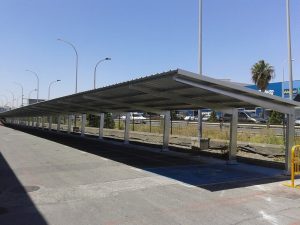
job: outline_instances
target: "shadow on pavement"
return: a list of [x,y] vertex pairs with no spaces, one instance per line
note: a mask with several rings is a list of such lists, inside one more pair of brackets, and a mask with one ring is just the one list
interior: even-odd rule
[[31,224],[42,225],[46,225],[47,223],[30,198],[28,194],[30,192],[36,191],[40,188],[37,186],[24,186],[18,179],[1,153],[0,154],[0,225],[26,225]]
[[24,127],[8,126],[23,132],[77,149],[134,167],[173,179],[188,184],[200,187],[210,191],[217,191],[263,184],[281,181],[289,179],[289,177],[282,175],[284,171],[267,168],[254,166],[227,165],[225,161],[222,163],[214,163],[208,162],[207,158],[202,160],[197,161],[190,159],[167,155],[156,152],[145,151],[141,150],[139,146],[118,145],[106,142],[99,142],[95,136],[95,140],[81,138],[76,135],[65,135],[62,133],[43,131],[39,129],[35,129]]

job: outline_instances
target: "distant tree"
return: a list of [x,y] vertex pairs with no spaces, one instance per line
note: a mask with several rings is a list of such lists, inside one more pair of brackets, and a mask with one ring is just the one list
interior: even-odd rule
[[114,121],[111,113],[105,113],[104,120],[104,126],[105,128],[114,129],[115,127],[115,123]]
[[99,127],[99,118],[100,120],[99,116],[98,116],[91,114],[87,114],[87,122],[88,126],[93,127]]
[[283,114],[276,111],[272,111],[272,112],[269,119],[269,123],[272,124],[282,124],[283,120]]
[[260,60],[252,66],[251,71],[252,76],[252,80],[257,87],[263,92],[267,89],[269,83],[275,76],[274,70],[273,66],[272,66],[264,61],[265,60]]
[[176,120],[177,118],[176,111],[175,110],[171,110],[171,118],[172,120]]
[[209,122],[217,122],[218,121],[216,112],[214,111],[212,111],[209,118]]
[[[111,113],[105,113],[104,116],[104,128],[114,129],[115,127],[115,123],[114,121]],[[88,126],[93,127],[99,127],[100,117],[92,114],[87,114],[87,122]]]

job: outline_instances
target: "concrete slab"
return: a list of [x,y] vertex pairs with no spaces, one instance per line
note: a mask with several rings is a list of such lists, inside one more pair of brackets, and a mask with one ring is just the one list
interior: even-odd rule
[[181,155],[168,152],[144,151],[131,146],[113,145],[109,143],[64,136],[54,132],[50,133],[35,130],[30,134],[0,126],[0,224],[75,224],[108,224],[213,224],[300,224],[300,190],[288,188],[282,185],[282,180],[286,179],[280,170],[242,164],[230,166],[223,161],[201,157],[196,160],[192,160],[191,156],[181,157]]

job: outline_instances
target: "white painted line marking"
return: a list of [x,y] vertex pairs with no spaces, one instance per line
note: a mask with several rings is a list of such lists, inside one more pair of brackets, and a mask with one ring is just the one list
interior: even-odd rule
[[105,161],[108,161],[108,159],[103,157],[101,157],[99,158]]
[[178,182],[179,184],[185,187],[191,188],[195,188],[196,186],[189,184],[184,183],[182,182]]
[[270,202],[272,201],[272,198],[271,197],[259,196],[265,200],[265,201]]
[[274,225],[278,225],[278,222],[276,218],[270,215],[269,215],[263,211],[262,210],[258,212],[263,216],[261,217],[270,223]]
[[142,172],[142,169],[137,168],[133,167],[130,167],[130,169],[140,172]]
[[220,197],[223,197],[225,192],[224,189],[222,192],[221,190]]

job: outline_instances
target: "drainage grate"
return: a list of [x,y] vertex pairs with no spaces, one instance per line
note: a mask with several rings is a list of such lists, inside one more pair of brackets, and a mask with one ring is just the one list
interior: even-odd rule
[[8,210],[6,208],[2,207],[0,207],[0,215],[8,213]]
[[14,188],[13,188],[9,191],[12,193],[24,193],[33,192],[38,190],[41,188],[38,186],[19,186]]

